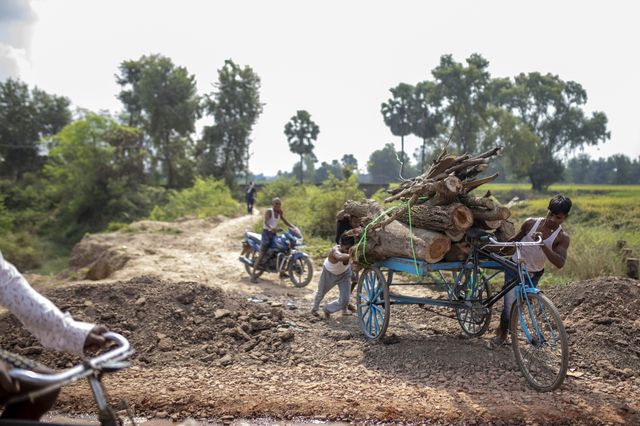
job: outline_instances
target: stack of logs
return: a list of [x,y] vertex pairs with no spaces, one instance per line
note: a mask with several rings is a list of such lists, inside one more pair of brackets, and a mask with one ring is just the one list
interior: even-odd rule
[[344,205],[342,213],[362,219],[362,226],[348,231],[348,234],[367,243],[359,245],[354,255],[355,262],[372,262],[396,256],[420,259],[432,264],[442,260],[448,261],[465,260],[472,247],[465,237],[474,227],[494,232],[498,240],[505,241],[515,235],[514,225],[508,221],[510,210],[497,202],[489,192],[481,198],[470,194],[472,190],[496,178],[499,173],[483,178],[475,177],[486,169],[490,158],[498,154],[500,147],[475,156],[465,155],[457,156],[447,154],[446,147],[436,159],[428,171],[417,177],[403,182],[399,187],[392,190],[384,203],[395,203],[394,207],[383,212],[383,208],[375,201],[369,200],[358,202],[349,200]]

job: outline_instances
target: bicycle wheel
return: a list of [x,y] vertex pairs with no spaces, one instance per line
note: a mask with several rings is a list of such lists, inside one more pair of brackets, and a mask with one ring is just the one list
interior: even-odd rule
[[[247,256],[248,259],[252,261],[252,264],[255,264],[259,255],[258,251],[252,249],[248,255]],[[245,269],[250,278],[251,277],[253,276],[253,267],[247,264],[244,264]],[[261,276],[263,274],[264,270],[258,269],[256,271],[255,277],[257,278]]]
[[488,329],[490,324],[492,313],[491,309],[483,307],[483,302],[487,300],[491,297],[491,291],[489,281],[479,276],[479,281],[471,282],[471,275],[467,278],[465,297],[465,307],[461,308],[456,308],[456,317],[463,331],[470,337],[478,337],[484,334]]
[[373,341],[377,341],[383,337],[389,324],[390,310],[390,298],[388,285],[384,277],[378,268],[368,268],[363,271],[358,282],[356,298],[357,302],[357,312],[358,322],[362,331],[366,338]]
[[294,260],[290,260],[288,267],[289,276],[294,286],[299,287],[303,287],[309,284],[312,278],[313,274],[313,266],[311,260],[307,257],[301,257]]
[[529,294],[523,300],[514,302],[510,315],[510,331],[515,359],[528,383],[536,390],[542,392],[550,391],[559,387],[565,378],[568,366],[568,341],[565,329],[557,309],[547,297],[541,293]]

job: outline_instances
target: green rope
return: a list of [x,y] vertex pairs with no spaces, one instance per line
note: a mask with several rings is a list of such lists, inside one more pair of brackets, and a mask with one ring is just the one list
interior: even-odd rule
[[[400,204],[391,207],[381,213],[368,224],[366,226],[356,246],[355,253],[355,258],[358,259],[358,254],[360,246],[362,245],[362,253],[365,264],[370,265],[370,264],[366,258],[366,240],[369,227],[377,223],[386,215],[394,210],[407,206],[409,223],[410,241],[413,256],[414,264],[416,271],[416,276],[420,276],[415,249],[415,245],[413,236],[410,201],[405,202],[407,203],[400,202]],[[432,197],[419,197],[419,201],[425,201]]]
[[392,211],[402,207],[402,204],[399,205],[390,207],[390,208],[382,212],[368,224],[366,225],[363,233],[361,237],[356,246],[355,253],[355,258],[358,259],[358,253],[361,243],[363,247],[362,252],[365,264],[369,265],[370,264],[366,258],[366,238],[368,231],[369,227],[375,224],[385,217],[385,215]]
[[412,225],[411,214],[411,208],[410,201],[407,201],[407,206],[409,225],[410,239],[412,252],[413,256],[414,264],[416,271],[416,276],[420,276],[415,251],[415,247],[413,237]]

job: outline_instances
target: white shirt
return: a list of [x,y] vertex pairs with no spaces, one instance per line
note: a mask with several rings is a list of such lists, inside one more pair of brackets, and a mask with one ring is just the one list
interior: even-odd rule
[[0,252],[0,304],[8,309],[23,325],[29,331],[38,339],[43,346],[53,349],[71,353],[82,354],[85,341],[94,324],[76,321],[67,313],[63,313],[50,301],[33,289],[15,267],[4,259]]
[[[520,248],[521,258],[526,264],[530,272],[538,272],[544,269],[547,258],[543,251],[541,246],[525,246]],[[533,241],[533,235],[537,230],[543,218],[538,218],[528,233],[522,238],[521,242],[529,242]],[[552,249],[554,241],[561,231],[563,229],[559,225],[556,230],[546,239],[543,242],[547,248]]]
[[329,257],[326,257],[323,265],[326,270],[331,273],[335,275],[340,275],[345,272],[350,268],[350,262],[345,265],[343,262],[339,261],[336,263],[332,263],[329,259]]
[[271,212],[269,220],[265,218],[264,223],[264,229],[269,230],[276,228],[280,217],[277,215],[273,208],[269,208],[271,209],[266,210]]

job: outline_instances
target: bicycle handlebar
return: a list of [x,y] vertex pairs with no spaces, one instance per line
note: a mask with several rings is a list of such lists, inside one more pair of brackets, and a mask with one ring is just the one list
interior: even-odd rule
[[9,370],[9,376],[14,379],[36,385],[50,385],[60,383],[80,376],[92,370],[96,370],[106,363],[112,361],[120,361],[127,357],[131,354],[130,349],[130,345],[127,339],[119,334],[112,332],[108,332],[102,335],[106,339],[115,342],[117,347],[103,354],[87,360],[80,364],[59,373],[47,374],[37,373],[29,370],[21,369],[13,369]]
[[543,244],[542,236],[538,236],[536,241],[524,242],[517,241],[509,242],[500,242],[496,240],[494,236],[487,236],[482,238],[481,240],[487,241],[487,240],[491,243],[484,245],[487,246],[512,247],[535,246],[539,246]]

